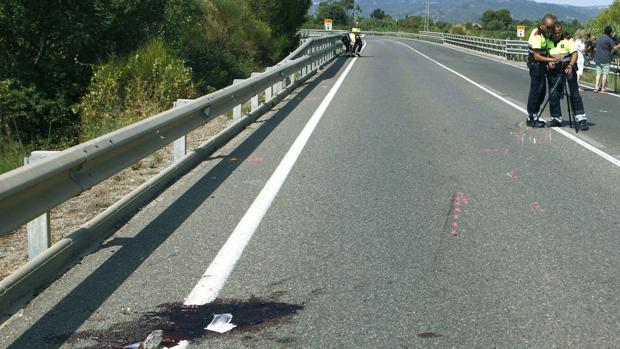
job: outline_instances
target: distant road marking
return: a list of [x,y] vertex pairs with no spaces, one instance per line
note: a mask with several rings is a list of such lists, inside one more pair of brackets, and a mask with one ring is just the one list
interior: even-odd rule
[[[457,51],[468,54],[473,56],[482,58],[499,63],[506,65],[511,66],[520,70],[529,71],[529,69],[509,62],[492,57],[470,51],[466,49],[460,48],[460,47],[448,44],[441,44],[433,42],[416,39],[406,38],[398,38],[401,39],[413,41],[435,45],[436,46],[448,48]],[[620,98],[619,94],[608,92],[607,95],[615,97]],[[579,86],[586,88],[592,89],[592,87],[584,84],[579,84]]]
[[296,139],[274,172],[234,230],[204,274],[185,300],[184,305],[203,305],[214,301],[218,295],[242,254],[271,205],[322,117],[357,60],[356,56],[350,63],[319,106]]
[[[397,41],[393,41],[404,46],[441,67],[449,71],[498,99],[527,115],[527,110],[523,108],[485,87],[462,74],[448,67],[404,43]],[[571,133],[559,128],[551,128],[556,132],[566,137],[585,148],[605,159],[620,168],[620,160],[588,143]]]

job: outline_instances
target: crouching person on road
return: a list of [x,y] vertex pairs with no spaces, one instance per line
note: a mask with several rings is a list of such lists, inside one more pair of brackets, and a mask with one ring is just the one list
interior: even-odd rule
[[546,73],[548,63],[558,62],[562,57],[550,57],[548,51],[550,35],[554,29],[555,25],[555,18],[551,15],[546,15],[541,22],[539,26],[532,31],[528,41],[528,67],[531,80],[527,106],[528,117],[527,120],[527,125],[531,127],[544,127],[547,123],[540,117],[539,112],[546,95]]
[[[587,118],[584,108],[582,99],[580,95],[575,68],[578,58],[578,53],[577,46],[575,42],[568,33],[562,33],[558,35],[560,40],[550,51],[550,55],[560,55],[566,57],[562,63],[558,63],[550,66],[549,75],[549,85],[551,89],[562,77],[562,74],[566,74],[568,85],[570,92],[570,104],[575,115],[575,120],[579,129],[584,131],[589,129]],[[560,83],[555,90],[551,91],[549,100],[550,112],[552,119],[549,126],[554,127],[561,127],[563,123],[560,100],[562,96],[564,88],[564,84]]]
[[341,40],[345,47],[345,55],[347,56],[352,55],[352,46],[351,39],[348,33],[341,38]]
[[363,45],[362,38],[362,34],[360,29],[358,28],[353,28],[351,33],[352,41],[354,42],[353,47],[353,51],[354,55],[359,56]]

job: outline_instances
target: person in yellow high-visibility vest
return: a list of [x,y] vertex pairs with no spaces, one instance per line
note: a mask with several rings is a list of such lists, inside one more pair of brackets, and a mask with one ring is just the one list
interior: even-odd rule
[[[567,32],[556,34],[555,46],[549,50],[550,54],[556,56],[560,55],[564,57],[562,61],[551,67],[548,73],[550,88],[554,86],[565,73],[570,93],[570,101],[575,117],[578,129],[584,131],[589,129],[587,118],[584,108],[583,102],[579,92],[579,87],[577,81],[577,73],[575,68],[578,58],[578,54],[577,45]],[[564,90],[564,84],[560,83],[555,90],[550,91],[549,102],[550,108],[550,112],[552,119],[549,126],[554,127],[561,127],[563,123],[560,100]]]
[[546,96],[546,73],[548,64],[552,64],[560,59],[558,58],[549,56],[548,47],[552,31],[555,25],[555,18],[551,15],[545,15],[538,27],[533,29],[528,41],[528,60],[527,65],[529,70],[530,80],[530,87],[528,97],[527,109],[528,115],[526,125],[532,127],[544,127],[547,123],[539,116],[540,108]]
[[361,48],[362,50],[363,43],[361,38],[362,34],[361,30],[359,28],[355,27],[356,28],[352,28],[352,30],[350,34],[351,41],[353,46],[353,53],[358,56],[360,56]]

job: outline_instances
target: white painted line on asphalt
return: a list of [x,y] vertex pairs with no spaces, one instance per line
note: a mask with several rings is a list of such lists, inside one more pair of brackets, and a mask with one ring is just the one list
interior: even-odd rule
[[322,117],[357,60],[356,56],[346,68],[305,126],[276,169],[219,252],[199,281],[184,301],[184,305],[204,305],[215,300],[245,249],[271,205]]
[[[399,38],[401,39],[413,41],[430,44],[441,47],[449,48],[453,50],[468,54],[474,56],[482,58],[499,63],[510,66],[521,70],[528,71],[530,70],[526,67],[523,67],[516,64],[513,64],[507,61],[502,60],[492,57],[481,54],[476,53],[459,47],[448,44],[441,44],[417,39],[403,38]],[[609,92],[605,94],[614,97],[620,98],[619,94]],[[592,87],[584,84],[579,84],[579,86],[586,88],[592,89]]]
[[[477,87],[505,103],[520,111],[526,115],[528,115],[527,110],[505,98],[458,72],[448,67],[428,56],[415,49],[410,46],[398,41],[395,41],[434,63],[458,76]],[[551,128],[556,132],[566,137],[585,148],[607,160],[618,167],[620,167],[620,160],[590,144],[581,139],[573,134],[566,131],[560,128]]]

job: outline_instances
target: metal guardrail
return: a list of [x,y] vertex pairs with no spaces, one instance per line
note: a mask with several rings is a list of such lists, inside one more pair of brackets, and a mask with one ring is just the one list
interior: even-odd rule
[[[370,31],[365,33],[369,35],[380,36],[401,37],[429,41],[443,44],[447,44],[503,57],[509,60],[518,61],[526,61],[528,56],[528,45],[527,41],[521,40],[498,39],[450,34],[449,33],[427,32],[414,33],[394,32],[378,32]],[[614,90],[618,92],[618,78],[620,75],[620,65],[616,60],[616,64],[612,64],[610,73],[614,78]],[[584,69],[594,71],[595,69],[593,62],[587,60]]]
[[[197,148],[187,153],[180,159],[81,227],[37,256],[0,282],[0,319],[5,317],[61,274],[73,262],[93,249],[113,232],[116,222],[146,204],[171,182],[191,169],[222,146],[318,71],[318,69],[333,59],[341,48],[340,38],[337,34],[307,41],[289,57],[276,66],[248,79],[121,129],[68,149],[39,162],[0,175],[0,237],[108,178],[208,122],[214,118],[251,101],[252,107],[251,112],[237,119],[226,129]],[[264,96],[264,101],[260,105],[258,95]]]
[[479,37],[473,37],[460,35],[448,34],[444,34],[444,43],[447,43],[472,49],[488,53],[504,56],[506,55],[506,40],[502,40]]
[[276,67],[241,83],[233,85],[198,99],[181,107],[169,110],[147,119],[66,150],[51,158],[34,165],[22,167],[0,176],[0,236],[5,234],[72,197],[77,195],[99,183],[170,143],[214,118],[249,100],[271,86],[296,74],[303,76],[308,72],[301,71],[333,57],[332,53],[341,46],[336,36],[308,41],[299,51]]

